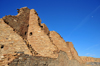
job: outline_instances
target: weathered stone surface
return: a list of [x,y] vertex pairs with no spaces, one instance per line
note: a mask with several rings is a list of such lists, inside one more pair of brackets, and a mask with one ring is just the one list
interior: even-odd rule
[[86,61],[85,66],[100,66],[100,62],[87,62]]
[[19,57],[15,59],[8,65],[11,66],[100,66],[100,62],[91,62],[83,64],[79,63],[77,60],[73,59],[74,60],[69,60],[68,56],[67,56],[66,52],[60,51],[59,50],[58,57],[59,58],[53,58],[38,56],[31,56],[30,54],[30,56],[26,54],[21,54],[23,55],[17,56]]
[[34,49],[38,54],[42,56],[47,57],[57,58],[58,56],[58,54],[54,52],[56,52],[57,51],[57,47],[54,45],[53,45],[48,36],[48,35],[45,34],[44,30],[41,29],[41,22],[35,10],[33,9],[31,9],[30,12],[29,23],[28,34],[27,39],[29,42],[29,44],[33,47],[31,48],[35,48]]
[[28,24],[29,20],[29,17],[30,9],[26,8],[28,7],[23,7],[25,8],[18,9],[18,15],[14,16],[9,15],[4,17],[3,18],[4,22],[11,26],[15,32],[16,32],[25,39],[27,39],[27,34],[29,23]]
[[67,45],[70,49],[70,51],[72,55],[74,58],[74,60],[75,58],[78,62],[83,63],[81,58],[79,57],[77,52],[73,46],[72,42],[66,42]]
[[60,35],[54,31],[50,31],[50,34],[49,34],[51,41],[52,39],[53,44],[55,44],[57,46],[58,50],[62,50],[62,51],[66,52],[70,60],[71,58],[72,60],[72,55],[70,51],[70,49],[67,45],[66,43]]
[[[68,65],[73,66],[79,66],[79,64],[75,63],[72,64],[69,59],[66,53],[62,51],[59,51],[59,55],[58,58],[54,59],[54,58],[43,57],[39,56],[41,57],[37,56],[39,57],[35,56],[30,56],[23,54],[25,55],[18,56],[22,58],[23,59],[19,59],[19,58],[14,60],[9,66],[15,66],[13,65],[19,66],[17,65],[22,66],[70,66]],[[16,62],[16,60],[17,60],[17,61]],[[77,62],[77,61],[76,60],[76,62]]]
[[24,52],[26,54],[32,55],[31,54],[27,46],[23,40],[17,33],[13,31],[13,28],[12,28],[3,21],[3,19],[0,19],[0,47],[1,45],[0,50],[0,60],[2,60],[2,57],[6,54],[10,54],[15,55],[17,51],[18,52]]

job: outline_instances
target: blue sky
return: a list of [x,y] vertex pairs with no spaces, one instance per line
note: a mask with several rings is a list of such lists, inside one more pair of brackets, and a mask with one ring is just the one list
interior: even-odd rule
[[37,12],[42,21],[42,23],[45,23],[51,32],[53,30],[57,32],[62,36],[65,41],[68,41],[73,42],[74,46],[77,51],[79,56],[88,56],[98,58],[100,58],[100,0],[0,0],[0,18],[1,18],[6,15],[17,15],[17,8],[21,8],[26,6],[30,9],[35,9]]

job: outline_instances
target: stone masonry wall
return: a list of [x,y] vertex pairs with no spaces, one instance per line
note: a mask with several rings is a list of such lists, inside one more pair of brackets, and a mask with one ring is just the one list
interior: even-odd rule
[[6,60],[2,63],[7,64],[8,60],[9,61],[12,61],[10,60],[11,59],[7,60],[7,58],[5,58],[5,55],[9,54],[13,55],[9,58],[13,58],[12,56],[16,55],[16,53],[23,53],[27,54],[32,55],[30,52],[30,51],[27,46],[23,40],[23,38],[19,36],[21,35],[19,35],[15,32],[13,30],[13,28],[12,28],[3,21],[3,19],[0,19],[0,47],[1,45],[0,50],[0,59],[1,61]]
[[[24,8],[18,9],[18,15],[14,16],[9,15],[4,17],[1,19],[0,20],[0,66],[100,66],[99,64],[100,60],[99,58],[93,58],[91,61],[91,58],[85,58],[86,62],[85,60],[86,63],[84,63],[84,58],[80,57],[79,57],[77,52],[73,46],[74,45],[70,42],[65,42],[64,40],[57,32],[53,31],[49,31],[49,30],[45,24],[41,24],[41,20],[38,16],[37,12],[33,9],[31,9],[31,10],[26,7],[22,7]],[[88,62],[90,63],[87,63]]]
[[28,24],[29,20],[30,9],[26,8],[28,7],[23,7],[25,8],[18,9],[18,15],[16,16],[12,16],[10,15],[3,17],[4,22],[12,27],[15,32],[16,32],[25,39],[27,39],[27,32],[28,34],[27,30],[28,32],[29,22]]
[[53,45],[48,36],[48,35],[45,34],[44,30],[41,29],[41,22],[39,22],[39,18],[35,10],[33,9],[31,9],[30,12],[29,23],[28,34],[27,39],[29,42],[29,43],[35,50],[38,54],[39,56],[43,56],[46,57],[44,56],[48,57],[57,58],[58,53],[57,55],[57,53],[53,53],[57,51],[57,47],[54,45]]

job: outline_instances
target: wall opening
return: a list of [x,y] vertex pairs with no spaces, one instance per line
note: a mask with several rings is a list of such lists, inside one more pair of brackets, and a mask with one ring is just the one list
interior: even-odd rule
[[28,32],[25,32],[25,36],[27,33]]
[[40,22],[39,24],[38,22],[39,26],[41,26]]
[[1,49],[5,48],[4,47],[4,45],[1,45]]
[[12,30],[15,31],[15,29]]
[[32,32],[30,32],[30,37],[32,34]]
[[43,28],[43,26],[40,27]]
[[9,22],[3,21],[7,24],[9,24]]
[[29,27],[29,25],[26,26]]

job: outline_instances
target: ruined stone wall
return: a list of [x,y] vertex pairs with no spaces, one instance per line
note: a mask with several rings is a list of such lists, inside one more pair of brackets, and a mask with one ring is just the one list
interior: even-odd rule
[[70,51],[72,54],[72,55],[74,58],[75,59],[79,62],[82,63],[84,63],[80,57],[79,58],[78,54],[73,45],[72,42],[66,42],[66,43],[70,49]]
[[5,23],[3,19],[0,19],[0,61],[3,61],[3,64],[6,64],[14,59],[14,55],[16,55],[18,53],[23,53],[31,55],[30,51],[27,46],[25,42],[24,42],[22,37],[19,36],[21,35],[19,35],[15,32],[13,30],[13,28],[12,28],[8,25]]
[[100,58],[96,58],[90,57],[80,56],[81,59],[85,62],[100,62]]
[[27,8],[27,7],[23,7],[25,8],[18,9],[18,15],[14,16],[9,15],[4,17],[3,18],[4,22],[9,25],[14,29],[12,30],[16,32],[21,36],[23,37],[21,38],[27,39],[27,36],[29,24],[28,21],[29,23],[29,19],[30,9]]
[[72,55],[70,51],[70,49],[66,43],[63,39],[58,33],[54,31],[50,31],[50,34],[49,34],[51,41],[52,39],[53,45],[54,43],[57,47],[59,51],[61,50],[67,53],[68,56],[70,60],[72,59]]
[[[57,32],[53,31],[49,31],[49,30],[45,24],[41,24],[41,20],[38,16],[37,12],[33,9],[31,9],[31,10],[26,7],[22,7],[24,8],[18,9],[18,15],[14,16],[9,15],[4,17],[1,19],[0,20],[0,66],[35,66],[33,65],[38,66],[87,66],[87,65],[86,63],[83,63],[84,60],[80,60],[83,59],[79,57],[77,52],[74,48],[72,43],[70,42],[65,42],[64,40]],[[94,61],[99,61],[96,59],[94,59]],[[89,65],[92,66],[89,64],[93,64],[93,63],[89,63],[88,66]]]
[[13,62],[8,66],[18,66],[16,65],[21,66],[84,66],[82,65],[77,61],[75,60],[69,60],[69,59],[66,53],[62,51],[59,51],[58,56],[58,58],[53,58],[43,57],[31,56],[24,54],[20,55],[18,58],[13,60]]
[[29,43],[35,50],[38,54],[39,56],[43,56],[46,57],[44,56],[48,57],[57,58],[57,56],[58,54],[53,52],[57,51],[57,47],[51,43],[53,42],[50,41],[50,39],[47,34],[45,34],[44,30],[41,29],[41,22],[39,22],[39,18],[34,9],[33,9],[31,10],[30,11],[29,23],[28,34],[27,39],[29,42]]

